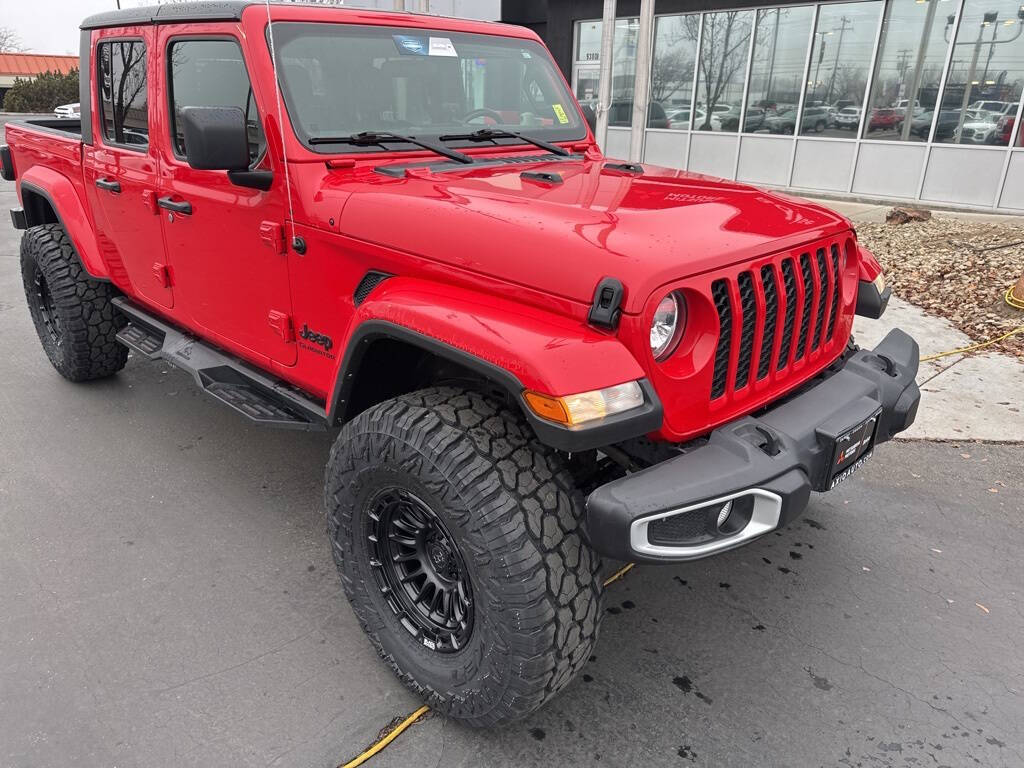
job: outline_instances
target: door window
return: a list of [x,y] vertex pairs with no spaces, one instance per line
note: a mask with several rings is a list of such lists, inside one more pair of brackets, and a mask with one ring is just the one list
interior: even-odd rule
[[118,40],[100,43],[98,47],[98,58],[100,94],[99,102],[101,123],[105,142],[144,152],[148,146],[148,106],[145,44],[139,40]]
[[193,106],[216,107],[237,107],[243,111],[248,131],[250,161],[254,166],[264,154],[266,143],[265,137],[240,47],[234,40],[215,39],[195,40],[172,41],[169,49],[170,125],[172,142],[176,155],[183,158],[185,154],[183,130],[180,121],[181,108]]

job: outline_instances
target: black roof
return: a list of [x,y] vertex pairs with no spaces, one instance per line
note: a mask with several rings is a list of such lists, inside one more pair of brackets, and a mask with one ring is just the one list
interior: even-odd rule
[[242,12],[247,6],[255,4],[254,0],[204,0],[200,2],[175,3],[118,10],[100,13],[87,17],[81,24],[81,29],[89,29],[148,24],[189,22],[194,21],[237,21],[241,19]]

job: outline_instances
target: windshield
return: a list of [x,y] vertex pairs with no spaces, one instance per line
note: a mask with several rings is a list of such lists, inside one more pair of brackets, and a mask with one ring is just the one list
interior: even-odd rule
[[[322,23],[277,22],[272,25],[284,100],[298,138],[319,152],[387,151],[379,145],[356,146],[322,141],[331,138],[345,138],[363,132],[390,132],[423,138],[468,134],[482,128],[514,130],[547,142],[584,139],[587,130],[572,98],[545,49],[532,40],[435,30],[421,30]],[[450,145],[471,145],[471,141],[445,140]],[[499,143],[519,143],[517,138],[501,139]]]

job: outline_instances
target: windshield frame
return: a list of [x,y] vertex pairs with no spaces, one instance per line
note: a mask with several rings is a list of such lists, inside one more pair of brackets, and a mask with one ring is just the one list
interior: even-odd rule
[[[439,137],[443,135],[470,133],[484,127],[499,130],[514,130],[556,144],[586,141],[589,137],[589,127],[561,71],[544,45],[530,38],[481,32],[467,32],[438,27],[405,27],[320,20],[275,19],[263,29],[270,59],[276,55],[280,63],[282,42],[280,38],[282,27],[337,27],[381,32],[390,35],[401,35],[494,38],[513,41],[544,61],[551,70],[554,83],[563,93],[566,112],[578,120],[579,125],[555,130],[548,128],[506,124],[489,125],[469,123],[460,126],[452,125],[430,132],[413,128],[397,131],[411,137],[436,142],[453,149],[486,149],[534,146],[516,137],[497,137],[486,143],[478,139],[463,139],[440,142]],[[284,69],[278,64],[278,80],[282,106],[295,137],[304,149],[319,155],[338,156],[343,155],[386,154],[413,152],[420,153],[429,151],[411,144],[392,148],[375,144],[357,145],[343,142],[333,143],[310,143],[315,136],[308,133],[299,117]],[[387,133],[390,129],[382,125],[368,130]],[[330,135],[339,137],[352,135],[340,130]],[[274,31],[273,46],[271,42],[271,25]]]

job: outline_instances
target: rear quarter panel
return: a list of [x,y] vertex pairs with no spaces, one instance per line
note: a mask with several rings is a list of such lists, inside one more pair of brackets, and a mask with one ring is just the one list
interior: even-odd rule
[[82,163],[82,143],[78,135],[54,130],[48,130],[25,123],[7,123],[6,128],[6,141],[10,147],[16,174],[16,186],[20,201],[24,202],[26,190],[39,191],[48,198],[66,229],[87,271],[96,278],[108,278],[108,271],[99,251],[95,235],[92,212],[87,202]]

